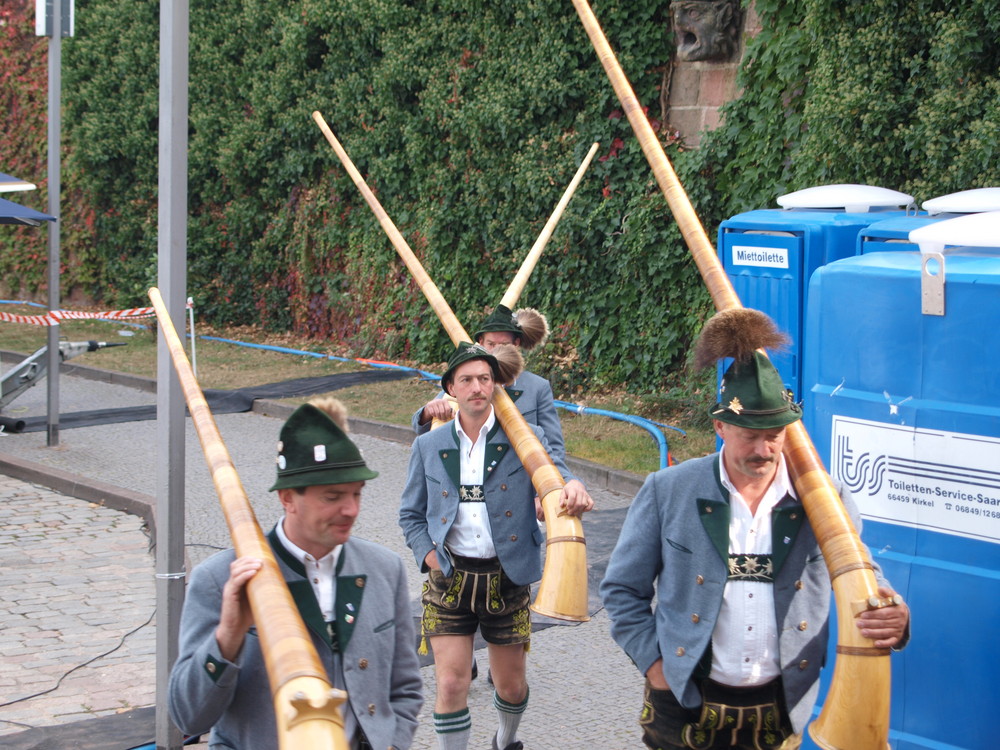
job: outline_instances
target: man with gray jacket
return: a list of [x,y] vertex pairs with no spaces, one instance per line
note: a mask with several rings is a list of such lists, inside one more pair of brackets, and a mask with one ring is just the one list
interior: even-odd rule
[[[432,643],[437,689],[433,719],[440,750],[465,750],[472,730],[468,702],[475,632],[479,629],[487,643],[499,725],[491,746],[497,750],[521,750],[516,731],[528,702],[526,654],[531,632],[529,605],[530,584],[541,577],[540,547],[544,537],[537,523],[532,482],[495,415],[492,401],[495,385],[510,381],[521,367],[520,353],[512,346],[498,347],[491,352],[480,345],[460,342],[442,378],[443,388],[458,402],[458,414],[449,424],[419,436],[414,443],[400,508],[400,527],[420,569],[428,574],[423,593],[422,635]],[[579,481],[569,478],[559,501],[568,513],[579,514],[592,508],[593,502]],[[561,458],[551,457],[564,477],[571,477]],[[533,429],[547,448],[541,429]]]
[[[801,407],[793,403],[774,367],[758,349],[778,345],[783,339],[763,313],[743,309],[721,313],[707,323],[696,353],[697,364],[708,364],[729,355],[735,358],[722,380],[719,402],[710,412],[723,450],[650,474],[631,505],[600,590],[612,623],[611,634],[647,680],[641,719],[644,745],[653,748],[798,748],[817,696],[820,670],[826,655],[831,582],[817,539],[791,483],[782,453],[786,427],[801,418]],[[908,638],[909,611],[875,567],[879,605],[857,617],[857,628],[879,648],[901,648]],[[858,529],[860,519],[849,495],[842,498]]]
[[[348,693],[341,707],[346,735],[352,750],[410,748],[424,696],[403,559],[383,546],[351,537],[365,481],[376,478],[347,434],[346,411],[336,399],[323,399],[298,407],[282,428],[278,445],[276,491],[286,514],[268,535],[268,541],[332,685]],[[271,691],[245,588],[263,564],[258,558],[236,558],[233,549],[214,555],[195,568],[186,595],[180,630],[179,656],[170,675],[169,706],[173,722],[189,735],[211,731],[209,747],[272,750],[279,746]]]

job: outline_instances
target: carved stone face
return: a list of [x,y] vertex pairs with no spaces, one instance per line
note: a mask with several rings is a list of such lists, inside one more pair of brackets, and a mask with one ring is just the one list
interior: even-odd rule
[[677,58],[682,61],[699,61],[728,59],[736,47],[738,11],[731,0],[677,0],[670,4]]

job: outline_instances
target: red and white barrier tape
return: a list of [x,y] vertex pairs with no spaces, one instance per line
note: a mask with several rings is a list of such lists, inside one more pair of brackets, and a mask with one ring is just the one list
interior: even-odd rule
[[[120,310],[97,312],[83,312],[63,310],[57,310],[41,315],[18,315],[0,311],[0,321],[46,326],[58,325],[61,320],[99,319],[104,320],[119,320],[154,317],[155,313],[154,307],[143,307]],[[186,307],[190,308],[194,306],[189,302]]]

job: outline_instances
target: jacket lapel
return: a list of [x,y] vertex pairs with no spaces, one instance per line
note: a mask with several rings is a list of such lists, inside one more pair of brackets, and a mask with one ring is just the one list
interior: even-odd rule
[[455,425],[458,418],[456,414],[455,420],[452,421],[448,428],[452,437],[453,445],[439,450],[439,456],[447,474],[456,489],[461,486],[460,458],[459,447],[460,442],[456,430]]
[[350,544],[346,542],[341,551],[338,563],[335,604],[336,612],[336,630],[341,653],[345,652],[354,630],[355,624],[359,615],[367,579],[365,574],[350,573],[341,575],[348,549]]
[[285,580],[298,610],[307,627],[321,637],[326,643],[331,644],[331,639],[323,615],[311,585],[306,576],[306,572],[303,565],[283,546],[277,536],[276,532],[273,527],[268,536],[268,540],[276,557],[290,569],[298,578],[294,580]]
[[[775,578],[785,561],[806,516],[802,505],[793,500],[790,495],[786,495],[781,504],[775,507],[772,512],[772,561]],[[791,501],[786,506],[785,501]]]
[[698,498],[697,503],[699,517],[703,526],[718,554],[722,563],[728,567],[729,545],[730,497],[728,492],[721,483],[718,462],[720,457],[716,454],[713,473],[716,479],[721,498],[710,499]]

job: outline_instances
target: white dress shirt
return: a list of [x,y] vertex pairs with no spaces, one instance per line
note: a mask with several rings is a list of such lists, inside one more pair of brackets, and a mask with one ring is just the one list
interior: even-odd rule
[[[485,499],[480,502],[460,501],[454,523],[446,536],[445,545],[452,553],[469,558],[485,559],[496,557]],[[453,423],[459,439],[460,457],[460,481],[462,485],[482,486],[484,482],[484,470],[487,436],[497,422],[492,406],[488,417],[476,437],[467,436],[457,415]]]
[[[772,583],[749,581],[729,581],[725,586],[722,606],[712,635],[712,661],[710,678],[720,683],[733,686],[752,686],[766,683],[780,675],[779,644]],[[720,480],[730,494],[730,554],[772,554],[771,511],[788,494],[795,495],[782,454],[774,479],[759,503],[756,514],[752,514],[747,503],[734,486],[726,472],[723,455],[719,455]]]

